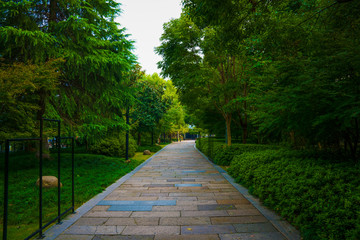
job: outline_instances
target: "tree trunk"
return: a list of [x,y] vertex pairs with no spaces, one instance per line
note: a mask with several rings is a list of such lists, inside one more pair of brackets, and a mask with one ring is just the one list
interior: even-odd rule
[[56,22],[57,18],[56,13],[57,15],[57,0],[51,0],[50,3],[50,10],[49,19],[49,23],[52,22]]
[[247,124],[244,125],[242,131],[243,129],[242,140],[243,144],[246,144],[247,143],[247,139],[248,133]]
[[151,145],[154,145],[154,132],[152,130],[151,137]]
[[225,117],[226,122],[227,138],[227,145],[230,146],[231,146],[231,114],[226,114]]
[[138,144],[137,142],[138,146],[141,146],[141,134],[142,133],[138,132]]
[[177,132],[177,141],[179,142],[180,141],[179,132],[178,130]]

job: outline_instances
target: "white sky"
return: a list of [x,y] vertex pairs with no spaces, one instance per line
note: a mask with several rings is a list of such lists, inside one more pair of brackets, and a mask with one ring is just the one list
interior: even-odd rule
[[155,54],[154,48],[160,46],[160,38],[163,32],[163,24],[174,18],[179,18],[181,13],[181,0],[117,0],[121,3],[122,15],[115,20],[127,29],[126,33],[131,34],[130,39],[135,41],[134,45],[135,47],[134,54],[138,57],[138,61],[147,74],[152,74],[156,72],[160,74],[161,70],[157,68],[157,62],[161,61],[161,57]]

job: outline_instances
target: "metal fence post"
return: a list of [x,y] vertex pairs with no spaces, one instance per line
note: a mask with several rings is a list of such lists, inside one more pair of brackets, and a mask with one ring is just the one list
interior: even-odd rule
[[6,240],[7,240],[7,230],[8,212],[8,184],[9,174],[8,176],[9,168],[9,140],[6,140],[5,143],[5,161],[4,172],[5,170],[4,177],[5,177],[4,182],[4,207],[3,226],[3,239]]
[[[126,146],[125,157],[127,161],[129,158],[129,129],[128,130],[127,128],[126,135]],[[129,107],[127,107],[126,112],[126,123],[128,128],[129,128],[129,111]]]
[[75,213],[75,202],[74,185],[75,185],[74,182],[74,149],[75,145],[74,136],[72,139],[72,212]]
[[39,231],[39,238],[43,238],[42,225],[42,187],[43,183],[42,179],[43,157],[43,151],[42,147],[43,143],[43,120],[41,117],[40,122],[40,135],[39,144],[40,142],[39,151]]
[[62,223],[61,222],[61,190],[60,186],[61,180],[61,169],[60,171],[61,165],[61,158],[60,154],[61,150],[61,136],[60,121],[58,121],[58,224]]

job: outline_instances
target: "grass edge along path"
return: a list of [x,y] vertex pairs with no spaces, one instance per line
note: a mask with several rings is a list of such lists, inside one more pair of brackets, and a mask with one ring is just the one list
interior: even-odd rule
[[[10,169],[9,198],[9,211],[8,234],[8,239],[24,239],[38,228],[38,189],[35,184],[38,174],[38,169],[36,157],[31,156],[28,161],[23,155],[20,155],[21,159],[14,156],[10,158],[12,169]],[[143,155],[142,152],[136,152],[135,156],[131,158],[130,163],[125,163],[125,158],[113,157],[109,157],[101,155],[87,154],[79,153],[75,155],[75,210],[95,196],[102,193],[106,188],[133,170],[155,154]],[[69,208],[71,205],[71,174],[70,165],[71,158],[69,153],[62,153],[62,172],[61,181],[63,185],[62,192],[62,210]],[[56,217],[57,213],[57,188],[43,190],[43,207],[44,219],[43,224]],[[56,156],[44,163],[44,176],[49,175],[57,176],[57,163]],[[0,232],[3,232],[3,196],[0,200]],[[0,168],[0,194],[3,194],[4,177],[3,168]]]

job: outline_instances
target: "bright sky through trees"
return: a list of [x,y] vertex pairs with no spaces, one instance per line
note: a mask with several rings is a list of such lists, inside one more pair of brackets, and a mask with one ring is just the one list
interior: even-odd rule
[[132,35],[130,39],[135,40],[135,55],[137,55],[139,63],[148,74],[152,74],[155,72],[160,73],[160,71],[157,67],[157,62],[161,61],[161,57],[155,54],[154,48],[160,45],[159,39],[163,31],[163,24],[167,22],[172,18],[176,18],[180,17],[181,9],[181,0],[118,0],[122,5],[122,15],[115,20],[121,24],[121,26],[127,28],[127,33]]

